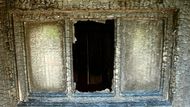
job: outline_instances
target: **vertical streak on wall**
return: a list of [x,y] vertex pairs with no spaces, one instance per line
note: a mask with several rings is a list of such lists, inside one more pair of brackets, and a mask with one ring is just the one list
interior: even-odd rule
[[4,48],[4,43],[3,45],[4,37],[3,39],[4,35],[4,33],[3,29],[4,31],[3,21],[4,17],[2,16],[4,16],[4,12],[3,10],[5,6],[3,5],[5,5],[4,1],[0,1],[0,17],[1,15],[0,20],[0,107],[4,107],[2,106],[6,105],[7,101],[6,101],[8,97],[7,94],[9,92],[5,91],[5,87],[4,74],[4,60],[5,62],[4,57],[3,59],[5,53]]
[[69,37],[71,37],[73,28],[72,27],[74,26],[71,26],[72,24],[68,22],[72,22],[68,19],[66,19],[65,22],[65,27],[66,25],[65,30],[65,54],[66,60],[65,58],[66,62],[65,61],[66,65],[66,73],[67,85],[66,83],[67,87],[67,91],[68,97],[71,97],[72,91],[72,85],[73,85],[71,81],[72,81],[72,75],[71,66],[72,68],[71,61],[71,55],[72,57],[71,52],[71,47],[72,39]]
[[[24,31],[23,29],[24,23],[20,22],[14,22],[14,35],[15,41],[14,39],[15,44],[14,44],[16,49],[15,52],[16,58],[17,62],[16,60],[17,70],[17,76],[20,77],[17,81],[18,81],[19,98],[21,101],[25,99],[26,96],[23,95],[26,95],[28,87],[26,84],[28,83],[26,77],[27,79],[26,72],[26,68],[24,64],[26,63],[25,58],[26,55],[25,54],[24,45],[25,47],[24,42]],[[25,83],[23,84],[21,86],[21,83]]]
[[120,47],[121,43],[121,36],[119,31],[119,27],[121,24],[121,19],[117,19],[116,22],[116,28],[115,26],[116,30],[115,28],[116,33],[116,37],[115,40],[116,44],[115,49],[115,58],[114,65],[115,63],[114,68],[114,79],[112,79],[116,81],[113,81],[112,87],[113,85],[114,87],[116,92],[114,93],[116,93],[116,97],[119,96],[120,92],[120,88],[118,84],[120,84],[120,74],[122,74],[118,71],[120,71],[120,64],[119,66],[120,60],[120,55],[121,45]]

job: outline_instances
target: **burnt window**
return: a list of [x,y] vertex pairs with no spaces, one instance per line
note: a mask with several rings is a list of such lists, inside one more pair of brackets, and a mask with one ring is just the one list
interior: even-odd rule
[[107,89],[109,89],[111,92],[113,74],[114,56],[114,20],[107,20],[103,23],[101,23],[93,21],[79,21],[74,25],[75,31],[75,43],[73,43],[73,67],[74,81],[76,84],[76,90],[80,91],[81,92],[88,92],[99,91]]

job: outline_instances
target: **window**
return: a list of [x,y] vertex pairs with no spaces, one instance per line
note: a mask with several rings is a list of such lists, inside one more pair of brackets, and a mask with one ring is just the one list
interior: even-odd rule
[[100,23],[92,21],[79,21],[74,25],[75,27],[75,40],[73,44],[73,63],[74,81],[76,84],[76,90],[83,92],[88,92],[99,91],[107,89],[111,90],[113,75],[114,55],[114,20],[108,20],[104,23]]
[[173,10],[168,12],[168,10],[163,11],[160,12],[152,10],[148,11],[134,10],[117,11],[111,10],[107,10],[107,12],[101,12],[101,10],[91,12],[91,13],[81,10],[81,12],[75,11],[70,12],[66,11],[67,14],[61,12],[59,17],[45,13],[39,15],[40,18],[30,17],[32,13],[21,15],[23,19],[14,19],[14,30],[16,53],[18,80],[18,88],[20,101],[25,101],[22,105],[34,105],[41,106],[39,101],[48,101],[48,104],[41,102],[46,105],[56,104],[55,98],[59,102],[58,105],[68,104],[69,106],[75,104],[90,104],[94,101],[99,102],[106,102],[110,106],[114,100],[119,98],[119,102],[125,106],[157,106],[162,105],[164,106],[171,105],[170,101],[173,95],[172,91],[175,75],[173,68],[173,54],[175,46],[175,36],[174,32],[175,21],[173,18]]

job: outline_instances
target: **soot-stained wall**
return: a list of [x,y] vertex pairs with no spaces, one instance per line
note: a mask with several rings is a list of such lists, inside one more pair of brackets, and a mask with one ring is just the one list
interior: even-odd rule
[[[23,70],[26,68],[17,68],[16,66],[16,60],[20,60],[15,57],[15,45],[16,40],[13,39],[14,34],[12,33],[17,29],[13,29],[13,19],[15,18],[10,15],[15,12],[19,12],[22,10],[28,10],[36,12],[41,11],[47,11],[47,10],[51,12],[55,8],[59,10],[66,9],[73,9],[71,8],[77,9],[79,8],[88,10],[90,8],[95,10],[98,9],[139,9],[139,10],[144,9],[149,9],[170,8],[174,8],[178,9],[178,14],[174,16],[177,20],[177,24],[176,33],[177,33],[176,40],[176,49],[174,52],[175,57],[174,58],[175,77],[174,97],[173,98],[172,107],[190,107],[190,11],[190,1],[188,0],[129,0],[99,0],[95,1],[91,0],[49,0],[35,0],[35,2],[28,0],[0,0],[0,59],[0,107],[15,107],[17,102],[19,101],[19,94],[17,88],[17,75],[16,70]],[[22,50],[17,50],[17,53],[22,52]],[[21,59],[24,56],[16,57]],[[17,65],[22,64],[20,61]],[[18,26],[20,25],[15,25]]]

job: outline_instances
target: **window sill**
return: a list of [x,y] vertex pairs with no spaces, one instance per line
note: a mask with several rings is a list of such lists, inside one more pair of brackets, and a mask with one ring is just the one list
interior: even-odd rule
[[116,100],[114,101],[115,98],[111,99],[113,100],[105,101],[94,101],[96,100],[90,101],[84,101],[80,102],[80,101],[75,102],[75,100],[71,101],[70,99],[70,101],[68,100],[59,102],[59,101],[52,102],[50,101],[44,101],[34,100],[30,100],[26,102],[19,102],[18,107],[76,107],[74,106],[81,107],[117,107],[115,106],[120,107],[147,107],[151,106],[152,107],[154,106],[159,107],[157,106],[162,107],[172,107],[170,102],[166,101],[153,100],[141,101],[137,102],[131,101],[132,102],[122,101],[119,100],[117,102]]

